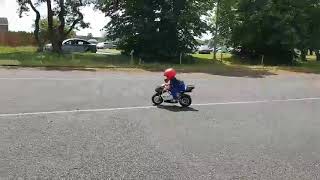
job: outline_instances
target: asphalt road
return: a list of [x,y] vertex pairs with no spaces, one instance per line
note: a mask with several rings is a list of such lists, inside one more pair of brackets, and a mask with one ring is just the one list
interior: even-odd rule
[[320,76],[311,74],[285,74],[255,78],[218,76],[203,74],[178,74],[186,83],[197,85],[192,95],[194,105],[187,109],[171,106],[153,107],[150,101],[155,86],[162,83],[161,73],[141,72],[90,72],[68,71],[45,71],[29,69],[11,70],[0,68],[0,179],[137,179],[298,179],[320,179]]

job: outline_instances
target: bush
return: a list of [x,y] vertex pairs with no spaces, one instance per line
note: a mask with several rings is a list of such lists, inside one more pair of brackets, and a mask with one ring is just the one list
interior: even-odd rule
[[236,49],[231,53],[239,58],[246,61],[246,63],[253,64],[251,65],[261,64],[262,56],[264,56],[264,64],[267,65],[292,65],[294,64],[297,57],[297,56],[293,50],[292,51],[284,49],[278,48],[268,48],[262,50],[258,50],[247,48],[242,48],[244,47]]

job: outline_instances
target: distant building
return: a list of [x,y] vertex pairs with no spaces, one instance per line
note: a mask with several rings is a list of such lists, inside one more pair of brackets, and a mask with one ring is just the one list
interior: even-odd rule
[[5,18],[0,17],[0,32],[8,32],[8,20],[9,19]]

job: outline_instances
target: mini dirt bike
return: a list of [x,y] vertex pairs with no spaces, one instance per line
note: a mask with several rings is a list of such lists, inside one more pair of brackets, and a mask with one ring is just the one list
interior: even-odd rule
[[185,93],[190,93],[196,87],[192,85],[190,85],[186,86],[186,90],[179,93],[178,96],[178,101],[174,101],[173,97],[169,92],[165,90],[166,84],[161,85],[163,86],[159,86],[155,88],[156,93],[152,96],[152,101],[154,104],[155,105],[159,105],[163,103],[163,102],[168,103],[180,103],[181,106],[186,107],[190,106],[192,102],[192,101],[191,97],[187,94]]

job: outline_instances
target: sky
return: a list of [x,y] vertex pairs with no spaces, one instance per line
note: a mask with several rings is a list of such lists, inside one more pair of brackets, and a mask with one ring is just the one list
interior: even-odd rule
[[[23,31],[32,32],[33,30],[32,25],[34,24],[35,14],[31,11],[23,16],[22,18],[19,18],[18,7],[16,0],[0,0],[0,17],[7,17],[9,22],[9,30],[12,31]],[[88,35],[88,33],[92,33],[95,37],[99,37],[104,35],[103,31],[101,31],[105,25],[106,25],[109,20],[103,13],[97,10],[93,10],[93,7],[85,7],[80,10],[83,12],[84,16],[84,21],[90,23],[90,28],[82,29],[76,33],[78,34],[76,35]],[[45,6],[40,6],[39,10],[42,16],[45,17],[46,15],[46,10]]]

